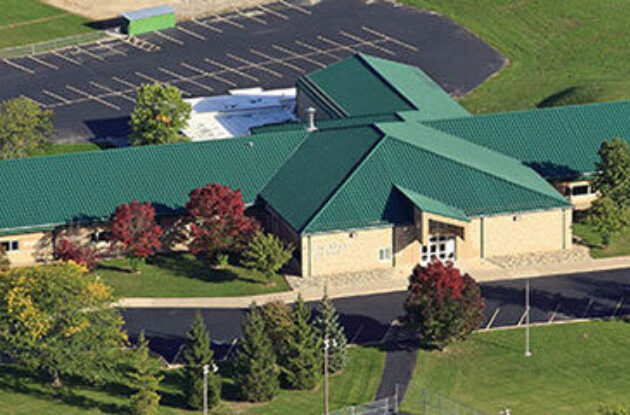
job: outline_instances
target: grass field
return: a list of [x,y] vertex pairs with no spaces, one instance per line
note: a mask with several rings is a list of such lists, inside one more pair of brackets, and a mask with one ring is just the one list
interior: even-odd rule
[[128,261],[123,259],[104,261],[94,272],[101,277],[108,285],[112,286],[117,294],[122,297],[223,297],[253,295],[284,291],[289,289],[284,277],[276,274],[269,280],[261,273],[237,266],[231,265],[223,269],[215,269],[210,267],[190,254],[173,254],[169,255],[158,255],[152,259],[150,263],[141,265],[139,275],[128,272]]
[[630,364],[630,324],[620,321],[599,322],[534,327],[531,332],[533,357],[524,358],[524,329],[516,329],[473,334],[469,340],[457,344],[442,352],[419,351],[415,374],[403,404],[403,409],[414,414],[421,414],[421,390],[424,386],[491,414],[496,414],[507,406],[515,414],[541,415],[546,414],[594,414],[601,403],[619,403],[630,404],[630,377],[625,375]]
[[71,153],[76,153],[92,151],[98,151],[102,149],[96,144],[92,143],[57,143],[49,146],[49,148],[36,151],[30,155],[34,157],[42,156],[57,155]]
[[567,104],[588,101],[604,101],[630,98],[630,80],[627,76],[627,69],[630,64],[630,27],[627,23],[627,17],[630,13],[630,2],[623,0],[595,1],[591,0],[574,0],[570,2],[542,0],[517,1],[491,0],[464,1],[459,0],[402,0],[407,3],[421,8],[434,10],[454,20],[478,35],[510,59],[510,64],[494,77],[488,80],[461,101],[472,112],[495,112],[531,108],[542,102]]
[[0,48],[38,42],[92,31],[87,25],[88,20],[84,18],[42,3],[37,0],[2,0],[0,10]]
[[[102,390],[77,386],[65,387],[58,391],[50,388],[46,382],[8,367],[0,367],[0,413],[13,415],[54,414],[74,415],[121,414],[128,413],[125,397],[130,393],[126,388],[115,385]],[[372,400],[378,385],[384,362],[384,353],[377,349],[357,347],[349,350],[349,366],[345,372],[331,377],[331,408],[338,408]],[[270,415],[281,414],[320,415],[323,411],[321,388],[313,391],[301,392],[284,390],[269,404],[251,404],[229,401],[225,401],[212,413],[224,415],[233,414]],[[183,409],[183,399],[180,388],[181,378],[177,372],[170,371],[162,385],[162,403],[161,414],[182,415],[197,414],[201,411],[188,411]]]

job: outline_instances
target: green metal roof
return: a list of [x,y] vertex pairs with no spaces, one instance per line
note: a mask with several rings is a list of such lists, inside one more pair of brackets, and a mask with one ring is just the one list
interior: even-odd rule
[[396,185],[394,186],[400,191],[418,208],[423,211],[462,221],[468,222],[471,220],[461,210],[443,203],[438,200],[431,198],[425,196],[400,186]]
[[197,187],[211,182],[225,184],[242,191],[245,202],[253,202],[261,189],[303,140],[307,133],[302,131],[287,132],[224,140],[139,147],[36,158],[0,161],[0,234],[51,228],[55,225],[82,220],[93,221],[108,217],[119,204],[134,199],[152,202],[159,213],[164,214],[183,208],[190,191]]
[[[391,113],[387,114],[381,114],[365,116],[358,116],[346,118],[321,120],[317,120],[316,125],[319,130],[335,128],[343,128],[359,126],[368,126],[377,123],[384,122],[403,121],[402,117],[395,113]],[[286,123],[272,124],[258,127],[254,127],[250,130],[252,134],[266,133],[280,131],[290,131],[298,129],[303,129],[307,126],[305,122],[284,122]]]
[[413,220],[409,194],[405,195],[396,189],[404,189],[417,195],[415,202],[427,204],[431,200],[435,201],[429,207],[454,215],[475,216],[543,209],[570,207],[569,203],[547,182],[519,161],[434,129],[414,123],[398,123],[377,124],[375,128],[361,127],[320,131],[309,136],[262,192],[262,198],[298,232],[307,233],[395,223],[407,223]]
[[419,69],[411,66],[366,55],[359,54],[302,77],[297,82],[297,87],[320,105],[330,118],[335,118],[392,113],[400,111],[418,110],[418,117],[424,119],[448,118],[465,116],[469,114],[430,78]]
[[[530,110],[495,114],[479,115],[457,119],[426,121],[424,124],[518,159],[548,178],[570,178],[584,175],[595,171],[595,163],[599,160],[598,151],[602,141],[618,137],[630,140],[630,101],[613,102]],[[409,119],[410,114],[401,114],[404,118]]]
[[346,178],[364,156],[374,145],[381,138],[381,134],[374,127],[357,127],[352,129],[338,129],[317,131],[311,134],[288,161],[281,168],[261,193],[261,197],[271,205],[273,209],[281,215],[288,224],[298,231],[302,230],[311,218]]

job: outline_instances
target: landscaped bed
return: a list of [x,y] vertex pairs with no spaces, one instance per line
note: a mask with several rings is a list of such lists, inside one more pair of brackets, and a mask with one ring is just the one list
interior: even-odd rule
[[496,48],[509,59],[510,63],[498,74],[484,83],[461,101],[472,112],[495,112],[531,108],[538,105],[569,104],[590,101],[606,101],[630,98],[630,81],[626,75],[630,58],[624,46],[630,37],[630,29],[625,18],[630,14],[630,3],[623,0],[604,1],[576,0],[568,7],[566,2],[543,0],[519,1],[487,0],[470,1],[452,0],[403,0],[409,4],[424,9],[436,10],[467,28]]
[[276,274],[269,277],[260,272],[235,265],[228,265],[224,267],[214,267],[190,254],[182,253],[175,253],[167,255],[158,255],[139,267],[139,273],[131,273],[129,267],[129,261],[125,259],[107,260],[102,262],[93,272],[102,277],[107,284],[113,287],[117,295],[121,297],[225,297],[263,294],[290,290],[283,276]]
[[602,403],[617,403],[630,404],[630,377],[624,375],[630,363],[630,324],[622,321],[597,322],[565,324],[531,328],[532,357],[524,357],[524,329],[514,329],[475,333],[468,340],[456,343],[442,352],[420,350],[415,373],[403,404],[403,410],[413,414],[422,414],[422,388],[426,387],[490,414],[495,414],[507,407],[515,414],[594,414]]
[[[113,413],[120,414],[129,413],[125,405],[128,401],[129,389],[120,385],[112,385],[106,388],[90,388],[78,385],[54,390],[43,380],[8,366],[0,367],[0,413],[7,413],[15,415],[52,414],[76,415]],[[355,347],[349,350],[349,365],[345,372],[331,377],[331,408],[335,409],[372,400],[379,382],[384,363],[384,352],[374,348]],[[292,391],[282,390],[274,400],[267,404],[253,404],[231,401],[224,401],[212,414],[252,414],[267,415],[283,414],[320,415],[323,411],[322,387],[310,391]],[[161,414],[196,414],[200,411],[190,411],[183,409],[184,399],[181,393],[182,377],[177,371],[169,371],[161,386],[162,398]],[[224,399],[230,399],[230,387],[229,383],[224,386]]]

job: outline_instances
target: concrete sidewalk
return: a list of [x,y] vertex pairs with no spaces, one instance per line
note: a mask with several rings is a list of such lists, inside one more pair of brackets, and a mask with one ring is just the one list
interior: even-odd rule
[[[484,282],[500,280],[538,277],[598,271],[630,267],[630,256],[598,259],[569,263],[557,263],[509,270],[501,268],[487,261],[460,261],[457,265],[463,272],[467,272],[479,282]],[[309,286],[286,292],[251,296],[235,297],[163,298],[124,298],[116,304],[124,308],[247,308],[254,300],[258,305],[273,301],[293,302],[300,293],[306,301],[313,301],[321,299],[324,293],[321,287]],[[398,272],[390,279],[373,282],[359,286],[352,284],[338,286],[330,285],[327,290],[330,298],[340,298],[376,294],[406,290],[408,283],[408,273]]]

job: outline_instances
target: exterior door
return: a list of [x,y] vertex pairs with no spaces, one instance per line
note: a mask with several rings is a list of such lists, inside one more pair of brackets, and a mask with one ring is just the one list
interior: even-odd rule
[[427,245],[421,245],[420,265],[425,266],[428,264],[434,259],[436,258],[443,262],[448,261],[456,261],[455,236],[453,235],[431,235]]

